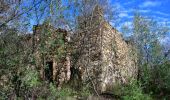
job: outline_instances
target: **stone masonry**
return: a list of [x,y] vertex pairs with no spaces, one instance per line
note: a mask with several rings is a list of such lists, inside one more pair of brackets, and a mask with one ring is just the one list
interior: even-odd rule
[[[80,70],[84,70],[83,71],[81,79],[85,82],[89,80],[93,82],[95,85],[96,90],[103,92],[109,91],[114,89],[114,87],[118,84],[128,84],[129,82],[132,78],[136,78],[137,72],[136,59],[135,54],[132,49],[132,45],[131,44],[127,44],[123,39],[122,35],[107,22],[104,20],[101,8],[97,5],[94,9],[93,13],[91,16],[91,18],[87,19],[86,26],[88,26],[83,29],[84,30],[79,37],[79,42],[78,51],[80,55],[75,66]],[[88,19],[92,19],[91,21]]]
[[68,43],[69,41],[67,31],[63,29],[56,29],[50,25],[48,24],[44,24],[42,25],[38,25],[34,26],[34,32],[32,40],[33,40],[32,44],[33,48],[33,54],[35,58],[36,65],[36,69],[39,71],[41,79],[50,82],[55,82],[59,89],[62,85],[63,84],[70,80],[70,74],[71,76],[70,67],[70,54],[67,47],[68,47]]
[[[55,29],[49,25],[41,26],[35,26],[33,37],[33,53],[35,57],[36,65],[42,79],[51,81],[56,82],[59,88],[65,83],[69,81],[71,76],[75,76],[72,74],[76,74],[71,70],[74,69],[78,70],[80,80],[84,83],[91,81],[92,84],[96,91],[101,92],[113,91],[117,84],[121,85],[128,84],[132,78],[136,78],[137,74],[136,57],[136,53],[133,52],[133,46],[129,43],[125,42],[121,34],[107,22],[104,19],[102,9],[97,5],[90,16],[86,18],[78,18],[79,22],[79,26],[81,29],[81,31],[77,31],[75,36],[72,36],[71,42],[74,44],[71,48],[73,48],[71,52],[67,47],[68,43],[69,44],[67,31],[62,29]],[[46,49],[43,51],[40,49],[41,45],[39,44],[43,44]],[[45,29],[48,29],[49,33],[45,36],[42,36],[42,33],[48,33]],[[57,44],[61,39],[65,45],[61,44]],[[69,57],[74,54],[73,53],[77,55],[77,59],[73,58],[76,56]],[[59,36],[63,36],[60,39]],[[45,69],[47,65],[48,69]],[[57,57],[60,55],[62,57]],[[50,43],[55,43],[53,44]]]

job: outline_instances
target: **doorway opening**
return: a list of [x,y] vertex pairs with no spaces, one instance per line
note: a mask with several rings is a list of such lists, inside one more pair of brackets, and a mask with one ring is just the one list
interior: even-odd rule
[[49,82],[53,82],[53,62],[51,61],[47,62],[46,61],[45,72],[45,80]]

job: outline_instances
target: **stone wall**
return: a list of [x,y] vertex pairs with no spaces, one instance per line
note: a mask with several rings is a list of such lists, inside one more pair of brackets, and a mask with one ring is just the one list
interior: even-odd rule
[[41,25],[35,26],[34,27],[34,32],[32,40],[33,40],[33,54],[35,58],[36,63],[36,67],[40,73],[40,76],[42,80],[48,81],[56,83],[59,88],[61,88],[62,85],[70,79],[71,72],[70,71],[70,54],[68,50],[68,41],[69,43],[68,35],[67,31],[63,29],[56,29],[50,25],[46,24]]
[[[114,90],[117,85],[121,85],[128,84],[132,78],[136,78],[137,74],[136,58],[136,54],[133,50],[133,46],[125,41],[120,33],[104,20],[103,14],[101,8],[98,6],[96,6],[93,13],[87,18],[83,18],[79,23],[81,30],[76,32],[76,36],[73,36],[71,42],[75,45],[71,45],[72,49],[70,52],[68,46],[69,44],[67,31],[60,29],[55,30],[52,26],[41,26],[36,28],[34,32],[35,32],[33,40],[34,56],[35,54],[36,64],[40,72],[41,79],[45,79],[45,67],[46,63],[52,62],[52,78],[57,84],[59,88],[65,83],[69,81],[71,77],[74,78],[74,74],[78,74],[78,80],[85,84],[90,82],[95,90],[99,92],[105,92]],[[39,51],[41,51],[39,48],[43,38],[45,40],[43,45],[48,49],[43,53]],[[64,45],[60,44],[56,44],[51,47],[51,42],[58,43],[61,38],[64,42]],[[50,31],[50,35],[42,37],[42,33],[47,33],[44,29],[48,29]],[[61,58],[57,58],[64,50],[65,54],[63,53]],[[58,54],[59,49],[62,51]],[[60,38],[59,40],[59,36],[63,36]]]
[[94,10],[92,18],[92,20],[86,20],[92,22],[86,22],[92,24],[88,24],[88,27],[84,27],[83,30],[86,29],[83,33],[78,33],[81,34],[79,38],[81,42],[79,42],[78,51],[76,52],[79,52],[79,57],[75,66],[82,72],[81,80],[84,82],[91,81],[95,87],[99,92],[104,92],[108,91],[113,90],[116,85],[127,84],[129,83],[130,79],[135,78],[136,78],[137,72],[136,62],[136,58],[135,54],[132,49],[132,45],[126,43],[123,39],[122,35],[108,23],[104,20],[102,13],[101,9],[97,6]]
[[136,78],[137,72],[136,61],[136,56],[132,49],[132,47],[131,45],[126,43],[123,39],[121,33],[120,33],[110,25],[106,22],[104,22],[101,27],[102,38],[101,43],[102,41],[102,48],[101,52],[102,56],[102,62],[101,85],[101,91],[113,90],[115,84],[115,86],[118,84],[128,84],[131,78]]

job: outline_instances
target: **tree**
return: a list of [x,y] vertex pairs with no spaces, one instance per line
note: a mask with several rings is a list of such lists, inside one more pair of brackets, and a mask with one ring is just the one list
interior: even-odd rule
[[[142,82],[142,86],[146,89],[144,90],[148,92],[151,90],[155,89],[156,86],[158,90],[160,90],[159,85],[159,81],[162,85],[161,81],[163,81],[163,79],[165,83],[169,81],[167,78],[166,82],[162,77],[158,77],[158,72],[160,76],[161,75],[163,74],[164,77],[167,76],[167,77],[170,75],[166,74],[167,75],[164,74],[168,72],[162,71],[165,70],[161,68],[163,68],[163,65],[165,69],[167,65],[165,64],[166,62],[163,52],[162,46],[160,43],[160,39],[162,39],[169,31],[168,27],[165,25],[160,24],[153,20],[152,18],[146,17],[141,16],[139,13],[136,13],[134,17],[133,24],[133,35],[134,41],[137,51],[138,56],[138,60],[139,72],[138,71],[140,81]],[[156,82],[157,80],[158,84],[154,82]],[[149,85],[152,84],[152,86]],[[165,87],[160,87],[163,88]],[[152,87],[153,86],[155,87]]]
[[[151,65],[153,64],[151,63],[155,61],[151,58],[155,58],[156,57],[151,57],[155,55],[151,53],[156,50],[159,52],[159,55],[163,55],[162,54],[162,53],[158,48],[160,47],[157,46],[161,46],[158,44],[161,42],[159,42],[161,38],[165,36],[168,32],[168,30],[167,26],[161,25],[159,24],[151,18],[147,17],[144,17],[137,13],[136,13],[134,17],[133,24],[133,34],[135,43],[138,50],[139,56],[139,57],[143,57],[139,59],[141,60],[140,61],[139,64],[143,64],[147,63]],[[158,47],[157,49],[156,49],[155,45],[156,46]],[[162,56],[158,56],[160,57]]]

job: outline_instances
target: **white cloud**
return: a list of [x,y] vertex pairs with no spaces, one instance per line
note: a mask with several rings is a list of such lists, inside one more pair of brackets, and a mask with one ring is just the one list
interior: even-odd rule
[[127,21],[126,23],[125,21],[125,25],[130,26],[132,26],[132,22],[131,21]]
[[160,40],[161,44],[165,44],[169,43],[170,39],[170,37],[168,36],[165,37],[161,39]]
[[152,15],[153,18],[156,19],[158,20],[156,21],[167,21],[168,19],[161,16]]
[[122,10],[122,12],[127,13],[132,13],[136,10],[135,9],[129,8],[130,9],[126,9]]
[[164,16],[170,16],[169,14],[158,11],[157,11],[154,13]]
[[120,18],[124,17],[128,17],[128,14],[126,13],[120,13],[119,16]]
[[126,22],[122,22],[120,25],[120,29],[124,26],[129,27],[127,28],[132,29],[133,25],[132,21],[124,21]]
[[142,4],[138,6],[141,8],[152,7],[153,7],[161,5],[161,2],[155,1],[147,1]]
[[120,3],[119,3],[117,2],[113,5],[115,6],[119,9],[122,9],[120,10],[125,9]]
[[[124,21],[126,22],[122,22],[119,27],[119,31],[122,32],[125,37],[128,37],[132,34],[131,31],[133,27],[133,25],[132,21]],[[124,30],[123,27],[125,28],[126,26],[127,30]]]
[[124,18],[132,19],[133,18],[133,14],[132,16],[131,12],[127,11],[123,11],[121,12],[120,12],[118,16],[123,19]]
[[127,2],[122,5],[129,5],[133,3],[134,3],[135,0],[134,0]]
[[140,13],[148,13],[152,11],[150,10],[143,10],[145,9],[141,10],[143,9],[139,10]]

